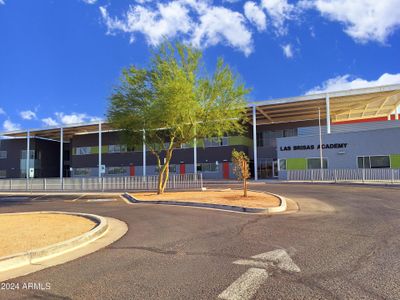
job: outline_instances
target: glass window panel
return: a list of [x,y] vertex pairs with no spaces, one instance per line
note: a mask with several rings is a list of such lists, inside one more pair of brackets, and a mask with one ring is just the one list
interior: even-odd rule
[[0,159],[6,159],[7,157],[7,151],[0,151]]
[[390,160],[389,156],[370,156],[370,160],[371,168],[390,168]]
[[286,170],[286,159],[280,159],[279,162],[280,170]]
[[[308,160],[307,158],[308,165],[308,169],[320,169],[321,167],[320,159],[318,158],[309,158]],[[323,158],[323,168],[326,169],[327,169],[327,159],[325,158]]]

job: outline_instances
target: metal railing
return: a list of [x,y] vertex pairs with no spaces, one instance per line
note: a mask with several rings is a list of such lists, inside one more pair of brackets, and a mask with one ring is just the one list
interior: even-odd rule
[[360,183],[369,182],[396,183],[400,183],[400,169],[312,169],[308,170],[286,170],[286,176],[282,177],[287,179],[285,180],[292,181],[324,182],[362,182]]
[[[152,191],[157,190],[158,182],[158,176],[135,176],[131,177],[85,177],[63,178],[62,180],[59,178],[35,178],[27,180],[28,179],[0,179],[0,191],[69,191],[73,192],[82,191],[127,191],[131,190]],[[168,180],[166,189],[201,189],[203,186],[203,182],[202,173],[197,174],[184,174],[170,175]]]

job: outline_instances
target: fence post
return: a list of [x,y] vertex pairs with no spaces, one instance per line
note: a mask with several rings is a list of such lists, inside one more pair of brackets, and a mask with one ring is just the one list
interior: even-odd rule
[[337,183],[337,171],[338,170],[334,169],[334,182]]
[[313,183],[314,182],[313,175],[313,169],[311,169],[311,182]]
[[47,185],[46,178],[44,178],[43,181],[43,186],[45,191],[47,191]]
[[12,188],[12,179],[10,179],[10,185],[9,183],[10,189],[11,192]]
[[124,177],[124,189],[126,192],[127,188],[127,177]]
[[200,180],[201,188],[203,191],[203,177],[201,172],[200,174]]
[[394,183],[394,169],[391,169],[391,181],[393,185]]
[[366,182],[365,181],[365,170],[363,167],[362,172],[362,183]]
[[104,192],[104,177],[101,177],[101,191]]

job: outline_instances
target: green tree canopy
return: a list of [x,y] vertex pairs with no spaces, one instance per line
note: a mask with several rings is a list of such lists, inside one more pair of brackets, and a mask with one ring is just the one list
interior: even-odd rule
[[109,121],[115,129],[120,129],[127,144],[133,146],[141,144],[143,140],[143,130],[145,134],[145,142],[148,148],[157,158],[159,170],[159,193],[163,193],[168,177],[168,168],[174,149],[179,148],[183,144],[192,142],[196,138],[221,137],[228,134],[244,132],[244,128],[246,105],[245,97],[248,92],[243,83],[239,83],[239,78],[223,60],[219,58],[213,75],[208,75],[202,65],[202,55],[201,51],[179,43],[173,45],[165,41],[154,53],[147,68],[131,66],[123,71],[121,81],[112,94],[107,115]]

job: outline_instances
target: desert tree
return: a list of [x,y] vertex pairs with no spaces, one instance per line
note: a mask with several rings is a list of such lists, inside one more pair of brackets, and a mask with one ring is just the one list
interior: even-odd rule
[[133,65],[123,70],[120,82],[115,88],[111,96],[107,116],[108,120],[115,129],[119,129],[123,138],[129,147],[133,147],[145,143],[147,148],[156,158],[158,170],[158,194],[163,193],[167,184],[169,175],[169,167],[174,150],[179,148],[183,145],[192,143],[194,139],[211,138],[218,138],[235,133],[243,133],[246,120],[246,101],[245,97],[248,91],[240,79],[220,57],[213,73],[209,75],[202,63],[202,51],[180,43],[173,44],[166,41],[153,51],[148,65],[141,67]]

